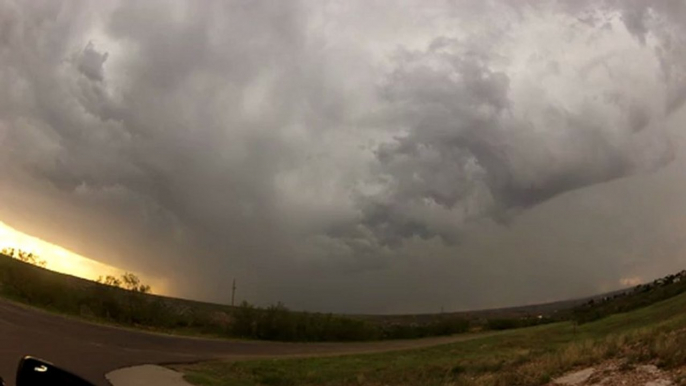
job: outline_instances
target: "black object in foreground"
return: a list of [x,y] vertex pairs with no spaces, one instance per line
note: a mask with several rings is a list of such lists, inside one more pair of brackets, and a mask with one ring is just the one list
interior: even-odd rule
[[[93,386],[91,383],[50,363],[30,356],[22,358],[17,369],[16,382],[16,386]],[[0,386],[5,384],[0,381]]]

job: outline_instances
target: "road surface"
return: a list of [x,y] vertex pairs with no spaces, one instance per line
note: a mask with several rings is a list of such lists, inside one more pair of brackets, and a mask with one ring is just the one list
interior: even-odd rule
[[476,338],[476,335],[467,335],[414,340],[359,343],[293,343],[221,340],[190,338],[148,333],[95,324],[46,312],[0,299],[0,374],[10,386],[14,385],[16,366],[21,356],[29,354],[44,359],[78,374],[99,386],[109,386],[103,375],[118,368],[144,364],[184,363],[214,359],[236,360],[240,359],[294,356],[312,356],[376,352],[425,347]]

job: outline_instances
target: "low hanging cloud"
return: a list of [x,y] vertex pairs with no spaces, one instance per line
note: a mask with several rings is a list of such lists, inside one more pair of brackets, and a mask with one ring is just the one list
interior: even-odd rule
[[[360,311],[391,303],[387,311],[423,308],[419,295],[408,304],[401,285],[417,256],[433,250],[426,261],[437,275],[468,265],[458,282],[477,273],[485,283],[510,252],[499,250],[485,266],[446,256],[481,254],[462,245],[485,223],[506,223],[569,192],[658,171],[677,157],[669,121],[682,111],[686,98],[686,9],[680,1],[432,2],[406,1],[403,6],[388,7],[360,2],[297,1],[263,4],[246,1],[213,2],[65,1],[27,2],[0,0],[0,187],[2,220],[112,264],[173,279],[178,294],[221,300],[234,276],[249,299],[262,303],[283,300],[298,307],[328,308],[301,287],[311,281],[332,297],[350,296],[331,308]],[[491,294],[475,299],[459,298],[458,304],[485,305]],[[435,295],[438,291],[429,278],[414,284]],[[529,292],[512,289],[520,301],[529,299]],[[362,295],[378,290],[377,298]]]

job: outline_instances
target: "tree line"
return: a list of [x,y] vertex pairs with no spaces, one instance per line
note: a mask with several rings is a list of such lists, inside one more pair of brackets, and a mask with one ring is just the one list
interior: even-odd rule
[[44,268],[47,266],[47,261],[41,258],[36,254],[19,249],[10,247],[6,248],[3,248],[0,252],[4,255],[14,258],[23,262]]
[[142,293],[151,293],[151,287],[148,285],[142,284],[140,280],[136,275],[132,273],[127,272],[118,277],[110,275],[103,276],[99,276],[96,282],[98,283],[117,288],[122,288],[130,291]]
[[438,317],[434,320],[421,323],[398,323],[374,322],[347,316],[319,313],[292,311],[281,303],[264,308],[260,308],[244,302],[233,312],[232,334],[237,337],[266,340],[289,341],[362,341],[392,339],[407,339],[456,334],[467,332],[470,328],[470,322],[466,319],[447,315]]

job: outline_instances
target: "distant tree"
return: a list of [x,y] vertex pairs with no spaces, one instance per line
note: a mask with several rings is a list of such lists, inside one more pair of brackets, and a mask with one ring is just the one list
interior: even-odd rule
[[29,264],[44,268],[47,266],[47,262],[39,257],[38,255],[33,253],[24,251],[20,249],[10,248],[4,248],[1,252],[5,255],[16,259]]
[[121,275],[121,279],[111,275],[108,275],[103,278],[103,276],[99,276],[96,282],[114,287],[121,288],[131,291],[135,292],[144,293],[150,293],[152,288],[148,285],[141,284],[140,279],[136,275],[132,273],[126,272],[125,274]]
[[103,276],[99,276],[96,282],[107,285],[119,288],[121,287],[122,281],[114,276],[110,275],[108,275],[103,278]]
[[151,291],[151,287],[149,285],[145,285],[141,284],[140,280],[135,274],[127,272],[123,276],[122,274],[123,288],[131,291],[143,293],[148,293]]
[[253,338],[256,336],[256,332],[260,311],[246,301],[243,301],[236,309],[233,315],[234,319],[232,326],[232,332],[235,336]]

